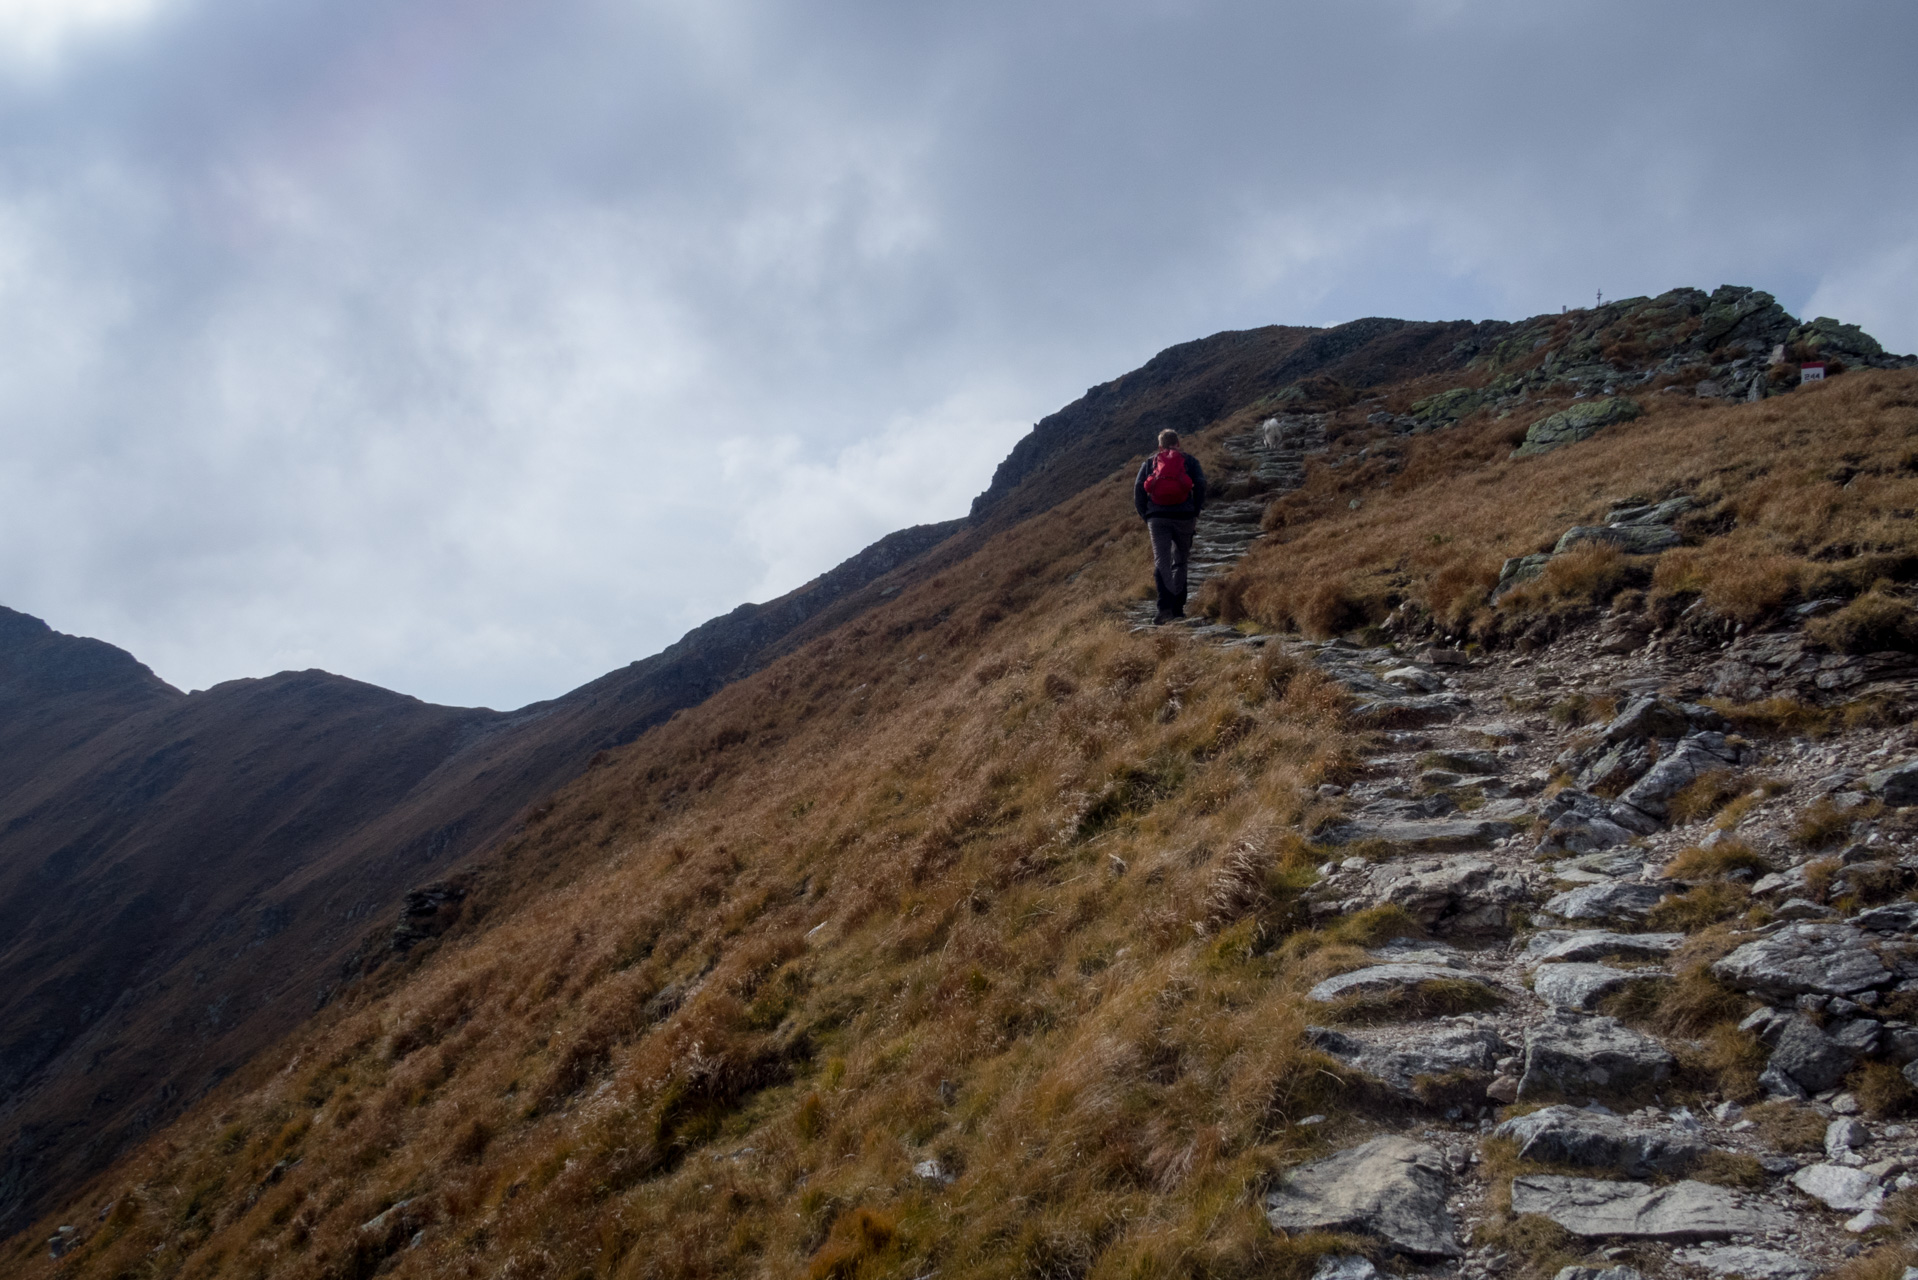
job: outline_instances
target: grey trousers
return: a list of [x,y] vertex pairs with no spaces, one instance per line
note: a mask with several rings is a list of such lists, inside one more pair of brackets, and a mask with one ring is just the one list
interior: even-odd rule
[[1197,523],[1196,518],[1186,519],[1153,518],[1147,522],[1153,548],[1155,585],[1157,589],[1157,613],[1183,616],[1187,596],[1187,568]]

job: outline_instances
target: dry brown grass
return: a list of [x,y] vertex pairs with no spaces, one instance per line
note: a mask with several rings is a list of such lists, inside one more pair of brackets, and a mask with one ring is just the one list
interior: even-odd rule
[[[1701,597],[1723,623],[1753,622],[1802,597],[1863,594],[1881,577],[1905,583],[1918,574],[1918,534],[1907,514],[1918,505],[1918,476],[1903,465],[1918,431],[1918,372],[1853,373],[1817,388],[1753,405],[1713,406],[1681,397],[1649,397],[1645,416],[1537,459],[1508,459],[1511,425],[1481,419],[1402,443],[1403,461],[1395,472],[1360,466],[1314,468],[1305,487],[1273,504],[1266,521],[1271,536],[1225,582],[1241,614],[1277,630],[1327,629],[1327,603],[1335,593],[1340,627],[1378,621],[1405,603],[1444,633],[1490,640],[1514,637],[1541,620],[1588,617],[1620,591],[1649,587],[1648,607],[1658,616],[1676,616],[1663,602]],[[1547,549],[1570,524],[1598,522],[1613,502],[1627,496],[1649,498],[1683,492],[1702,504],[1680,524],[1699,543],[1640,563],[1601,548],[1556,557],[1538,582],[1510,593],[1494,608],[1485,600],[1505,558]],[[1879,635],[1885,607],[1872,603],[1874,620],[1861,634]],[[1831,472],[1837,455],[1857,459],[1846,476]]]
[[1714,879],[1740,871],[1763,875],[1771,869],[1767,861],[1747,844],[1727,840],[1710,848],[1690,847],[1682,850],[1665,868],[1667,878],[1684,881]]

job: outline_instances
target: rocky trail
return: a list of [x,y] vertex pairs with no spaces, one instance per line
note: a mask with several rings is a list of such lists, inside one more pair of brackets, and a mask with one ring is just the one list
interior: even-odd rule
[[[1317,924],[1395,907],[1424,933],[1371,949],[1368,964],[1315,986],[1315,1045],[1400,1107],[1401,1121],[1296,1119],[1324,1129],[1331,1154],[1291,1170],[1265,1206],[1275,1229],[1350,1231],[1421,1275],[1492,1277],[1516,1271],[1512,1214],[1554,1223],[1581,1261],[1559,1280],[1731,1275],[1810,1280],[1858,1254],[1892,1224],[1884,1201],[1918,1184],[1918,1122],[1874,1118],[1850,1085],[1876,1069],[1918,1086],[1918,846],[1918,730],[1825,722],[1821,734],[1743,735],[1701,697],[1824,693],[1825,703],[1909,692],[1912,673],[1897,658],[1809,659],[1793,631],[1718,641],[1617,619],[1529,654],[1304,643],[1188,619],[1194,638],[1237,647],[1279,645],[1344,682],[1373,733],[1360,778],[1320,792],[1340,813],[1317,837],[1346,856],[1325,864],[1307,899]],[[1709,981],[1753,1009],[1740,1026],[1763,1053],[1762,1100],[1725,1098],[1698,1069],[1709,1048],[1643,1016],[1674,983],[1703,981],[1693,936],[1715,921],[1727,927]],[[1201,520],[1194,579],[1230,563],[1258,538],[1256,520],[1223,503]],[[1230,444],[1296,485],[1308,437],[1238,438]],[[1357,1255],[1326,1259],[1319,1280],[1363,1280],[1376,1264]]]

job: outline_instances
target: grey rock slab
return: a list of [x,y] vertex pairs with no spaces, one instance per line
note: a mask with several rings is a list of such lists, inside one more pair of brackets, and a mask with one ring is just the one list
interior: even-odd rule
[[1456,857],[1441,861],[1384,865],[1369,873],[1364,899],[1368,904],[1399,906],[1429,931],[1451,934],[1500,934],[1509,928],[1509,907],[1532,899],[1534,893],[1526,876],[1482,858]]
[[1565,532],[1554,546],[1554,555],[1562,554],[1581,545],[1593,544],[1615,546],[1627,554],[1638,555],[1654,554],[1682,545],[1683,538],[1666,525],[1645,524],[1617,526],[1575,526]]
[[1832,1209],[1855,1213],[1875,1208],[1884,1198],[1885,1192],[1878,1178],[1860,1168],[1821,1162],[1804,1167],[1791,1175],[1789,1180],[1794,1187]]
[[1868,909],[1853,917],[1850,923],[1855,927],[1876,933],[1895,935],[1909,935],[1918,934],[1918,902],[1902,901]]
[[1662,756],[1647,772],[1620,795],[1620,803],[1661,821],[1667,819],[1670,799],[1702,775],[1713,770],[1733,767],[1747,760],[1749,752],[1714,730],[1688,734],[1670,751]]
[[1574,963],[1541,964],[1533,976],[1533,991],[1546,1003],[1556,1008],[1591,1010],[1605,997],[1623,989],[1636,979],[1669,978],[1670,974],[1646,970],[1623,970],[1596,963]]
[[1407,820],[1349,824],[1332,833],[1340,843],[1378,840],[1402,853],[1416,854],[1484,849],[1516,832],[1516,826],[1510,822],[1469,819]]
[[1660,959],[1670,956],[1685,942],[1687,935],[1680,933],[1625,934],[1602,930],[1580,930],[1576,931],[1544,931],[1533,936],[1527,947],[1527,957],[1542,961],[1586,962],[1607,958],[1644,959]]
[[1601,1268],[1586,1266],[1568,1266],[1561,1269],[1553,1280],[1644,1280],[1642,1273],[1632,1267],[1620,1264],[1612,1267]]
[[1790,1000],[1801,994],[1850,995],[1889,984],[1894,977],[1868,945],[1867,937],[1858,929],[1846,924],[1798,923],[1764,938],[1743,944],[1711,967],[1713,976],[1731,988],[1776,1001]]
[[1608,883],[1582,886],[1556,895],[1546,902],[1544,909],[1551,914],[1570,920],[1639,920],[1671,892],[1664,886],[1639,882],[1616,881]]
[[1399,1136],[1385,1136],[1294,1169],[1266,1199],[1266,1215],[1272,1228],[1291,1233],[1311,1231],[1344,1231],[1377,1239],[1392,1250],[1419,1259],[1455,1258],[1462,1254],[1453,1220],[1445,1205],[1450,1183],[1442,1153],[1432,1146]]
[[1513,452],[1515,457],[1535,456],[1590,437],[1605,426],[1637,417],[1643,411],[1636,402],[1626,397],[1612,397],[1577,404],[1531,423],[1522,444]]
[[1509,1052],[1509,1046],[1489,1027],[1463,1024],[1426,1035],[1395,1033],[1393,1044],[1381,1045],[1326,1027],[1307,1027],[1308,1042],[1354,1069],[1372,1077],[1407,1100],[1419,1100],[1418,1085],[1422,1079],[1454,1077],[1462,1073],[1482,1074],[1488,1082],[1499,1058]]
[[1515,1179],[1512,1185],[1512,1212],[1544,1216],[1575,1235],[1587,1238],[1622,1238],[1688,1242],[1762,1233],[1771,1221],[1731,1190],[1690,1180],[1657,1187],[1639,1183],[1529,1174]]
[[1668,1079],[1676,1064],[1674,1056],[1657,1041],[1610,1018],[1553,1010],[1527,1030],[1524,1047],[1524,1068],[1517,1090],[1521,1100],[1552,1094],[1572,1096],[1629,1094]]
[[1515,1142],[1520,1157],[1539,1162],[1618,1171],[1634,1177],[1649,1177],[1655,1174],[1682,1174],[1710,1151],[1709,1144],[1686,1133],[1637,1129],[1620,1118],[1564,1105],[1555,1105],[1503,1122],[1494,1131],[1494,1136]]
[[1425,963],[1389,963],[1364,968],[1327,979],[1310,990],[1308,998],[1319,1003],[1331,1003],[1350,996],[1400,994],[1409,993],[1425,983],[1437,981],[1468,981],[1491,988],[1492,984],[1485,978],[1468,970]]
[[1673,1261],[1700,1268],[1715,1276],[1737,1276],[1749,1280],[1812,1280],[1824,1269],[1817,1264],[1795,1255],[1776,1250],[1750,1246],[1723,1246],[1712,1248],[1699,1248],[1675,1251]]

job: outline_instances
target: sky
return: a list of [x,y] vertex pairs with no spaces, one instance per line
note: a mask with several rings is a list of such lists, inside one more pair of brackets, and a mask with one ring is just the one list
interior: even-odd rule
[[315,666],[440,702],[505,708],[552,696],[661,647],[709,616],[792,589],[892,529],[960,515],[1030,424],[1169,345],[1226,329],[1362,318],[1506,319],[1684,285],[1764,287],[1796,314],[1856,321],[1896,351],[1918,350],[1918,7],[1905,0],[1833,3],[1456,0],[1098,0],[898,4],[897,0],[0,0],[0,603],[127,648],[180,688]]

